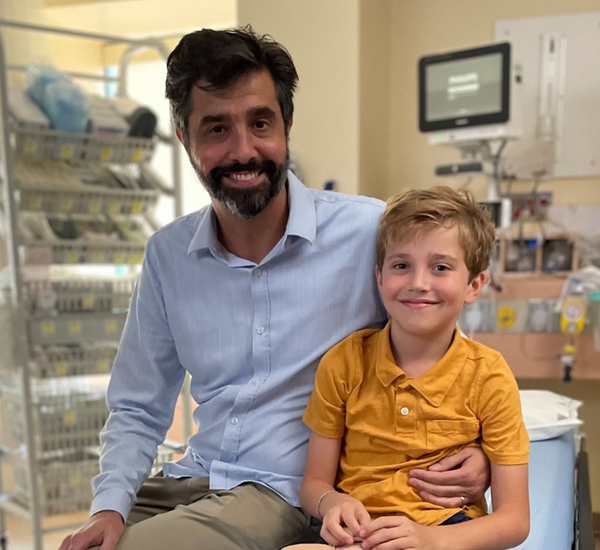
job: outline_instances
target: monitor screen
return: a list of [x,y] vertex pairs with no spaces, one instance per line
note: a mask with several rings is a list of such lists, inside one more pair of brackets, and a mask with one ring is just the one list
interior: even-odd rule
[[419,62],[419,93],[420,129],[424,132],[506,122],[509,118],[510,46],[506,42],[485,47],[424,57]]

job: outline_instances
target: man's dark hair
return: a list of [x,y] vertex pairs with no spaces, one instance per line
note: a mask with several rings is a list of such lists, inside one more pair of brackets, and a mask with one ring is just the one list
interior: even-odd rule
[[293,117],[293,94],[298,80],[298,76],[290,55],[286,49],[267,35],[258,36],[249,25],[243,28],[220,31],[205,29],[185,35],[167,59],[166,97],[170,100],[173,122],[182,134],[186,143],[188,138],[188,120],[192,109],[191,98],[192,87],[202,80],[209,84],[199,88],[207,92],[226,90],[236,84],[239,79],[251,73],[268,70],[273,80],[286,131]]

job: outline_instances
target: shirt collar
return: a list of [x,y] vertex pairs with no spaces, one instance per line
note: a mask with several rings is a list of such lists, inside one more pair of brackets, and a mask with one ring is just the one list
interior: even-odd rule
[[[304,186],[292,172],[288,171],[287,183],[288,187],[289,215],[284,238],[291,235],[303,238],[313,244],[316,237],[316,211],[313,197],[309,189]],[[213,206],[209,205],[203,215],[196,231],[190,242],[188,249],[188,255],[195,251],[209,249],[213,254],[223,248],[218,240],[215,216]]]
[[408,378],[396,364],[392,353],[389,336],[391,321],[386,326],[380,333],[377,356],[376,373],[381,383],[386,387],[392,384],[396,379],[401,378],[400,387],[411,386],[423,396],[434,407],[439,407],[465,364],[468,354],[467,347],[459,331],[455,328],[451,346],[441,359],[428,370],[417,378]]

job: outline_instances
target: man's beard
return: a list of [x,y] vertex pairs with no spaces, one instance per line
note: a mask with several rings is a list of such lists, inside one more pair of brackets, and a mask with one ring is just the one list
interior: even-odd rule
[[[270,160],[263,161],[253,160],[245,164],[235,163],[225,166],[216,167],[207,173],[202,172],[201,168],[192,155],[189,155],[193,167],[198,177],[212,198],[223,204],[234,214],[245,219],[251,219],[263,211],[268,205],[281,191],[287,180],[287,172],[289,165],[289,151],[286,147],[286,157],[283,163],[278,164]],[[267,178],[264,182],[252,188],[237,188],[223,185],[223,177],[236,172],[260,172],[265,174]]]

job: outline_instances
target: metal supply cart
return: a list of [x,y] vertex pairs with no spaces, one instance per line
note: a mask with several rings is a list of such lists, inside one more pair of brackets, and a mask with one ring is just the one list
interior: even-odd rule
[[[4,513],[14,514],[31,521],[35,550],[43,550],[42,534],[74,525],[44,528],[44,517],[89,509],[91,501],[91,480],[98,472],[98,434],[106,419],[105,382],[100,375],[109,375],[123,328],[137,267],[142,262],[146,237],[158,226],[151,213],[160,195],[166,192],[174,197],[175,217],[181,216],[181,198],[179,149],[175,135],[147,138],[65,133],[21,127],[9,118],[7,71],[23,71],[24,67],[7,65],[1,31],[6,27],[32,33],[46,33],[126,45],[117,78],[77,73],[73,77],[118,82],[118,96],[125,96],[126,68],[133,55],[143,49],[154,49],[166,60],[168,53],[163,44],[154,40],[138,40],[0,20],[0,180],[2,187],[0,227],[7,248],[8,270],[0,286],[0,545],[7,549]],[[116,166],[144,180],[144,185],[131,189],[83,185],[80,179],[85,171],[106,175],[102,172]],[[147,167],[158,140],[172,145],[172,183],[166,185]],[[130,276],[84,276],[76,271],[81,264],[113,264],[129,266]],[[96,239],[77,234],[66,237],[62,234],[93,226],[106,232],[108,238]],[[168,442],[159,450],[157,465],[169,459],[179,446]],[[2,470],[12,468],[14,485],[9,492],[2,482]],[[54,273],[51,266],[71,266]],[[184,422],[191,416],[186,408]]]

